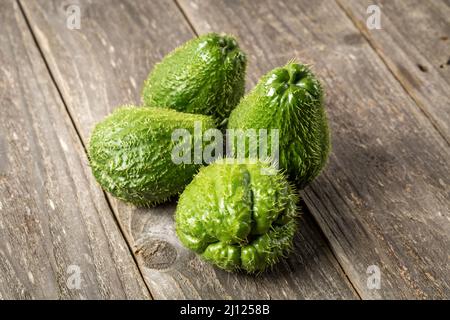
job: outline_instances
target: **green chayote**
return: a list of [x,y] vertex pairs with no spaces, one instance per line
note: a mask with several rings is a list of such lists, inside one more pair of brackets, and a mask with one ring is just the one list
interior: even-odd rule
[[232,36],[210,33],[193,39],[187,42],[167,55],[158,65],[157,63],[145,82],[142,93],[144,105],[150,107],[154,106],[171,108],[183,112],[211,115],[217,123],[223,122],[244,94],[245,84],[246,56],[239,47],[237,42]]
[[293,237],[296,230],[297,200],[297,195],[281,173],[265,162],[247,160],[241,164],[227,162],[233,159],[221,159],[207,167],[203,167],[181,195],[176,210],[176,228],[177,234],[183,244],[198,253],[205,259],[228,271],[244,270],[249,273],[261,272],[272,266],[292,248]]
[[142,108],[130,106],[126,106],[117,109],[110,115],[96,125],[91,136],[88,151],[91,169],[96,179],[103,188],[119,199],[141,206],[151,206],[165,201],[169,198],[180,193],[191,180],[201,166],[195,163],[175,164],[172,158],[172,154],[175,144],[172,140],[172,134],[176,129],[183,128],[193,135],[195,122],[201,124],[203,129],[214,128],[215,123],[210,116],[183,113],[164,108]]
[[283,67],[276,68],[263,76],[251,92],[246,95],[232,112],[229,119],[228,129],[279,129],[279,159],[280,167],[285,170],[291,179],[296,182],[297,187],[302,188],[314,179],[320,172],[326,163],[330,149],[330,137],[327,118],[323,103],[323,90],[319,81],[307,66],[291,62]]

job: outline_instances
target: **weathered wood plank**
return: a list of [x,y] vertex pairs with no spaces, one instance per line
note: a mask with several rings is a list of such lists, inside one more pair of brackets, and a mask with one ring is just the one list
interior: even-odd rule
[[[81,17],[81,30],[69,30],[64,27],[65,8],[57,1],[22,2],[26,12],[58,85],[84,141],[87,141],[92,125],[122,103],[139,103],[141,86],[150,68],[167,53],[194,35],[174,3],[166,1],[131,1],[110,1],[108,7],[102,2],[80,1]],[[152,209],[139,209],[110,198],[113,208],[135,251],[136,256],[152,294],[156,298],[357,298],[332,254],[309,216],[304,216],[301,221],[302,229],[296,240],[296,250],[289,260],[279,266],[272,272],[257,278],[248,276],[231,274],[220,271],[203,262],[194,254],[183,248],[174,234],[173,223],[174,203]]]
[[[16,1],[5,0],[0,3],[0,125],[0,299],[101,299],[150,298],[149,293],[103,194],[97,187],[89,171],[84,150],[70,120]],[[79,273],[80,280],[78,288],[76,278]]]
[[[217,30],[236,34],[250,56],[250,78],[253,84],[261,75],[293,58],[311,64],[325,84],[328,110],[331,125],[333,150],[327,169],[303,194],[306,202],[328,239],[335,254],[360,295],[365,298],[450,298],[450,275],[448,249],[450,245],[449,181],[450,177],[450,151],[447,144],[390,72],[386,66],[335,2],[326,0],[311,2],[306,0],[278,1],[183,1],[179,3],[199,33]],[[381,288],[371,290],[367,285],[367,268],[375,264],[381,271]]]
[[[352,0],[339,0],[338,2],[400,82],[449,143],[450,141],[450,6],[442,0],[432,0],[428,1],[412,0],[406,1],[396,0],[392,1]],[[370,30],[366,27],[367,7],[373,4],[378,4],[381,11],[381,30]]]

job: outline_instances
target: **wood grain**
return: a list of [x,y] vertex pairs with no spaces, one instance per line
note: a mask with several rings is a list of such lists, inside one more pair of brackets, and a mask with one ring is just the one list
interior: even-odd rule
[[[103,194],[97,187],[89,171],[84,151],[36,45],[22,13],[16,1],[5,0],[0,2],[0,103],[1,112],[0,119],[0,299],[138,299],[149,298],[149,293]],[[81,281],[78,289],[75,277],[79,272]]]
[[[441,0],[422,1],[418,0],[403,1],[399,0],[390,1],[354,0],[338,0],[341,6],[370,43],[405,89],[436,127],[446,140],[450,143],[450,10],[449,4]],[[381,30],[369,30],[366,26],[366,8],[371,4],[377,4],[381,11]]]
[[[194,1],[180,0],[181,7],[197,32],[223,31],[237,35],[242,45],[249,55],[249,75],[251,86],[263,74],[293,58],[312,65],[314,70],[323,81],[327,95],[326,101],[332,133],[333,152],[327,168],[317,180],[303,192],[306,203],[328,239],[335,254],[349,278],[362,298],[450,298],[449,246],[450,242],[449,186],[450,182],[450,151],[447,143],[403,88],[352,22],[334,1],[324,0],[311,2],[306,0],[278,1]],[[368,278],[367,269],[372,264],[381,270],[381,289],[371,289],[367,285]]]
[[[175,47],[194,36],[183,16],[174,3],[166,1],[108,1],[108,6],[103,2],[80,1],[81,15],[81,30],[69,30],[64,27],[65,6],[56,1],[21,2],[70,112],[83,140],[87,142],[93,124],[104,117],[118,105],[124,103],[139,103],[141,86],[150,68]],[[295,253],[285,262],[279,265],[272,271],[258,278],[223,272],[202,261],[194,254],[183,248],[174,234],[173,225],[174,204],[169,204],[152,209],[139,209],[110,198],[113,209],[133,249],[151,292],[155,298],[271,298],[275,299],[316,298],[358,298],[353,290],[322,236],[309,215],[304,215],[301,221],[302,228],[296,240]]]

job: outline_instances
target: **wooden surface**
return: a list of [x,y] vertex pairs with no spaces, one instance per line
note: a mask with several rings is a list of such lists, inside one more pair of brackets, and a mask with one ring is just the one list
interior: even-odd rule
[[[139,2],[138,9],[134,1],[112,1],[111,11],[105,10],[102,4],[89,4],[81,5],[87,17],[83,21],[83,32],[74,32],[62,26],[57,13],[65,10],[58,5],[59,1],[43,2],[23,2],[24,10],[59,87],[63,88],[62,95],[85,144],[93,125],[121,103],[139,103],[141,86],[151,67],[167,53],[194,35],[175,4],[171,4],[166,1]],[[174,233],[173,224],[174,204],[151,209],[139,209],[125,204],[110,197],[112,207],[133,250],[153,296],[159,298],[357,298],[352,288],[332,254],[310,216],[304,216],[301,222],[302,228],[296,241],[296,252],[287,263],[281,264],[272,272],[258,278],[231,274],[221,271],[202,261],[194,254],[181,246]],[[118,25],[126,25],[127,28],[113,28]],[[79,46],[84,41],[91,46]],[[164,23],[170,19],[170,24]]]
[[[38,298],[63,299],[141,299],[151,297],[101,191],[96,185],[88,168],[85,154],[56,89],[53,83],[16,2],[12,1],[0,1],[0,8],[0,95],[1,99],[0,144],[1,151],[0,184],[0,298],[5,299],[19,298],[24,299]],[[81,280],[79,289],[71,277],[79,269]]]
[[[449,53],[449,5],[444,1],[418,2],[411,6],[402,1],[382,1],[382,30],[367,30],[364,24],[368,3],[349,0],[291,1],[196,1],[182,0],[176,1],[75,1],[81,9],[81,30],[71,30],[66,27],[67,1],[7,1],[0,3],[0,26],[8,31],[0,33],[0,95],[1,99],[0,144],[0,298],[186,298],[358,299],[397,298],[450,298],[449,248],[450,244],[449,187],[449,70],[444,56]],[[84,150],[94,124],[121,104],[139,103],[142,83],[152,66],[175,47],[194,36],[209,31],[228,32],[236,35],[249,57],[247,89],[251,89],[261,75],[293,58],[311,64],[325,85],[327,106],[333,138],[333,151],[327,169],[313,184],[302,192],[307,208],[302,216],[293,254],[272,271],[257,277],[226,273],[209,265],[181,246],[173,231],[174,203],[151,209],[139,209],[106,196],[92,178]],[[67,267],[72,264],[80,265],[83,277],[81,290],[67,289]],[[375,290],[367,286],[367,268],[374,265],[381,269],[381,288]]]
[[450,5],[446,2],[438,0],[425,1],[415,0],[401,1],[397,0],[377,1],[382,13],[382,30],[369,31],[365,26],[365,8],[375,2],[371,0],[339,0],[339,3],[348,16],[384,61],[392,73],[449,144],[450,142],[450,22]]
[[[336,3],[328,0],[316,1],[313,6],[307,1],[259,1],[256,9],[250,2],[226,1],[181,1],[181,6],[199,33],[215,30],[223,30],[237,35],[246,51],[250,53],[250,77],[252,83],[267,71],[293,58],[311,64],[325,84],[328,112],[331,124],[333,152],[326,170],[303,194],[308,206],[319,223],[342,267],[362,298],[442,298],[450,295],[450,271],[449,267],[450,227],[448,184],[450,175],[449,164],[450,153],[447,143],[398,82],[377,54]],[[367,267],[375,265],[381,269],[381,287],[378,291],[367,288]]]

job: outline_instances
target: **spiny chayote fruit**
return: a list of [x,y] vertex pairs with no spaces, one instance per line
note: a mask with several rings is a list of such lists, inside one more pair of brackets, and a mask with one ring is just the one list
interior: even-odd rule
[[272,266],[292,248],[294,234],[296,230],[296,205],[297,197],[293,190],[282,174],[265,162],[257,161],[252,163],[248,160],[241,164],[235,163],[227,163],[230,159],[220,159],[211,165],[201,169],[181,195],[176,210],[176,231],[179,238],[184,245],[198,253],[205,259],[228,271],[244,270],[249,273],[261,272]]
[[96,179],[103,188],[119,199],[141,206],[150,206],[164,201],[170,197],[180,193],[191,180],[199,168],[201,164],[176,164],[172,159],[172,152],[174,147],[178,142],[172,140],[172,132],[176,129],[186,129],[193,136],[195,122],[204,129],[213,128],[215,124],[210,116],[187,114],[164,108],[141,108],[129,106],[125,106],[115,110],[112,114],[96,125],[91,136],[88,151],[91,168]]
[[149,106],[168,107],[182,112],[212,115],[219,124],[228,118],[230,112],[237,104],[244,93],[245,83],[246,56],[240,49],[235,39],[231,36],[210,33],[191,40],[173,51],[154,67],[144,84],[143,91],[143,97],[144,105]]
[[290,178],[295,181],[298,187],[302,188],[314,179],[320,172],[327,160],[330,149],[330,139],[327,119],[323,104],[323,91],[320,83],[307,66],[291,62],[284,66],[273,70],[263,76],[253,90],[243,98],[239,105],[231,113],[228,125],[228,129],[279,129],[279,161],[280,167],[286,170]]

